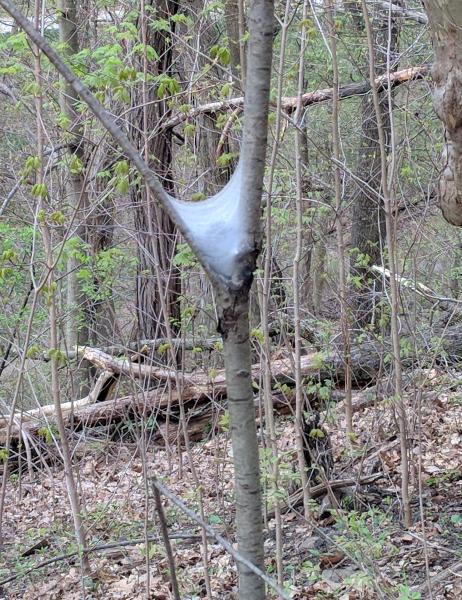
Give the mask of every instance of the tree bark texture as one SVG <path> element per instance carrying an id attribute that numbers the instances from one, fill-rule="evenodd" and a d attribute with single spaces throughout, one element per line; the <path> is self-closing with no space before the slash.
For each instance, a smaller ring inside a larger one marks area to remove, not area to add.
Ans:
<path id="1" fill-rule="evenodd" d="M 83 243 L 87 243 L 87 222 L 88 198 L 85 182 L 85 168 L 86 156 L 84 144 L 84 130 L 81 122 L 82 117 L 76 109 L 79 100 L 78 96 L 70 85 L 63 81 L 64 90 L 60 97 L 60 103 L 62 112 L 69 120 L 68 134 L 70 134 L 67 144 L 70 166 L 66 173 L 66 203 L 72 208 L 72 237 L 76 237 Z M 89 340 L 88 316 L 89 308 L 88 299 L 78 278 L 80 263 L 76 256 L 71 254 L 67 262 L 67 309 L 69 313 L 66 322 L 66 329 L 67 347 L 87 344 Z M 78 6 L 75 0 L 59 0 L 58 6 L 59 14 L 59 34 L 64 53 L 68 58 L 78 53 L 80 49 L 79 44 Z M 89 386 L 89 371 L 85 362 L 73 372 L 74 396 L 79 397 L 88 392 Z M 78 163 L 72 166 L 74 159 Z"/>
<path id="2" fill-rule="evenodd" d="M 439 181 L 439 194 L 441 207 L 444 218 L 450 223 L 457 226 L 462 226 L 462 2 L 458 0 L 424 0 L 435 53 L 435 60 L 432 71 L 434 86 L 433 95 L 434 107 L 445 128 L 445 146 L 442 157 L 443 165 Z"/>
<path id="3" fill-rule="evenodd" d="M 228 46 L 230 53 L 230 65 L 235 85 L 239 85 L 242 81 L 241 62 L 240 37 L 239 24 L 239 0 L 225 0 L 225 19 L 228 42 Z"/>
<path id="4" fill-rule="evenodd" d="M 136 287 L 136 308 L 138 328 L 138 336 L 150 339 L 166 335 L 163 319 L 156 272 L 153 262 L 155 255 L 159 257 L 163 288 L 166 294 L 166 301 L 173 329 L 177 331 L 180 314 L 179 296 L 181 292 L 179 273 L 172 261 L 175 251 L 177 236 L 177 230 L 171 219 L 157 203 L 151 194 L 147 194 L 145 182 L 130 186 L 131 196 L 134 209 L 135 226 L 137 241 L 138 269 Z M 173 193 L 173 179 L 171 170 L 172 154 L 172 136 L 170 131 L 159 128 L 159 123 L 170 113 L 166 100 L 160 100 L 157 95 L 157 85 L 153 82 L 147 85 L 147 107 L 143 107 L 144 97 L 140 86 L 133 88 L 131 103 L 132 107 L 130 114 L 130 136 L 136 147 L 143 149 L 145 142 L 143 128 L 144 115 L 142 111 L 147 110 L 147 121 L 149 138 L 147 152 L 150 166 L 158 176 L 167 192 Z M 148 62 L 149 74 L 155 77 L 160 74 L 171 75 L 172 53 L 171 35 L 164 31 L 154 31 L 149 22 L 146 26 L 146 43 L 155 50 L 159 58 Z M 163 0 L 156 2 L 149 0 L 146 4 L 148 18 L 167 19 L 177 11 L 178 3 L 172 0 Z M 134 59 L 138 72 L 143 70 L 143 56 Z M 138 29 L 145 25 L 140 22 Z M 157 252 L 153 247 L 154 243 L 157 247 Z"/>
<path id="5" fill-rule="evenodd" d="M 260 568 L 264 568 L 261 498 L 260 488 L 259 451 L 257 437 L 253 394 L 249 331 L 249 322 L 248 289 L 242 294 L 225 296 L 220 299 L 220 310 L 221 318 L 219 326 L 223 337 L 227 387 L 228 407 L 230 416 L 235 480 L 236 520 L 236 531 L 240 552 Z M 239 566 L 241 598 L 264 598 L 264 583 L 243 564 Z"/>
<path id="6" fill-rule="evenodd" d="M 371 321 L 375 304 L 374 293 L 381 293 L 381 280 L 370 272 L 369 266 L 382 263 L 382 248 L 385 238 L 385 216 L 381 192 L 381 159 L 377 121 L 372 97 L 369 93 L 362 98 L 361 136 L 357 174 L 364 183 L 355 183 L 356 189 L 353 195 L 350 270 L 351 276 L 358 278 L 352 296 L 355 317 L 358 325 L 364 325 Z M 374 44 L 375 48 L 376 70 L 380 77 L 386 77 L 387 65 L 387 47 L 389 42 L 391 65 L 396 57 L 399 35 L 396 19 L 392 19 L 390 30 L 386 20 L 380 19 L 376 23 Z M 386 138 L 387 148 L 390 141 L 390 110 L 388 93 L 385 89 L 380 95 L 383 127 Z"/>

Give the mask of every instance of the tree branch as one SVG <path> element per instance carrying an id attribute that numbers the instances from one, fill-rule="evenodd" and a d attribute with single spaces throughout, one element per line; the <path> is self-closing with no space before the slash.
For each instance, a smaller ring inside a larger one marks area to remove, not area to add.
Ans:
<path id="1" fill-rule="evenodd" d="M 395 16 L 401 16 L 410 20 L 412 20 L 418 23 L 426 25 L 428 22 L 428 18 L 424 13 L 420 13 L 416 11 L 394 4 L 387 1 L 375 0 L 371 0 L 367 3 L 374 4 L 379 7 L 387 13 L 390 9 L 394 17 Z"/>
<path id="2" fill-rule="evenodd" d="M 162 129 L 170 129 L 177 126 L 186 121 L 193 119 L 202 114 L 212 114 L 228 110 L 235 110 L 244 106 L 244 97 L 240 96 L 227 100 L 216 102 L 212 102 L 193 108 L 189 112 L 176 114 L 161 125 Z M 377 77 L 375 83 L 379 91 L 387 90 L 389 82 L 393 88 L 408 82 L 424 79 L 430 72 L 430 65 L 423 65 L 412 67 Z M 367 94 L 371 89 L 370 80 L 365 80 L 360 82 L 344 84 L 339 89 L 339 98 L 344 99 L 353 96 Z M 305 107 L 331 100 L 333 92 L 331 87 L 302 94 L 302 106 Z M 290 114 L 295 111 L 297 103 L 297 97 L 283 97 L 281 105 L 283 110 Z M 275 103 L 271 103 L 271 107 L 275 107 Z"/>

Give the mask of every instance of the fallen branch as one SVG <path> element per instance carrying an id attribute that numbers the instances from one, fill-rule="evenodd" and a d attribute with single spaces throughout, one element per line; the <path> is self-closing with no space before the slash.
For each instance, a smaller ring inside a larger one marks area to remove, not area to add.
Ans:
<path id="1" fill-rule="evenodd" d="M 444 297 L 439 295 L 432 289 L 419 282 L 415 282 L 401 275 L 397 274 L 396 273 L 395 278 L 398 283 L 404 287 L 410 288 L 422 297 L 431 302 L 438 303 L 462 304 L 461 300 L 449 297 Z M 373 265 L 370 269 L 382 275 L 390 280 L 391 278 L 391 274 L 389 270 L 381 266 Z"/>
<path id="2" fill-rule="evenodd" d="M 76 348 L 76 351 L 80 357 L 109 372 L 121 374 L 131 377 L 164 380 L 175 380 L 176 376 L 176 371 L 172 369 L 162 368 L 155 367 L 141 362 L 133 362 L 127 359 L 121 359 L 115 358 L 104 352 L 98 349 L 89 347 Z"/>
<path id="3" fill-rule="evenodd" d="M 313 499 L 323 496 L 330 491 L 356 486 L 367 485 L 373 483 L 383 477 L 383 473 L 376 473 L 368 476 L 355 479 L 348 479 L 329 481 L 313 486 L 310 490 L 310 497 Z M 282 513 L 285 513 L 295 508 L 303 503 L 303 490 L 298 490 L 288 498 L 286 506 L 281 506 Z M 274 509 L 268 511 L 268 518 L 274 518 Z"/>
<path id="4" fill-rule="evenodd" d="M 88 425 L 126 418 L 127 413 L 148 414 L 155 410 L 163 410 L 169 405 L 173 411 L 180 403 L 209 403 L 211 399 L 221 399 L 226 397 L 226 371 L 222 369 L 212 373 L 192 372 L 183 381 L 184 385 L 181 390 L 173 389 L 166 393 L 162 388 L 114 399 L 96 402 L 98 396 L 93 392 L 83 399 L 75 402 L 62 405 L 64 418 L 72 413 L 74 424 Z M 342 380 L 344 372 L 342 356 L 326 356 L 318 352 L 312 352 L 301 357 L 301 376 L 334 377 L 338 380 Z M 98 364 L 113 376 L 114 372 L 135 375 L 138 364 L 129 364 L 99 352 L 86 348 L 84 357 L 90 360 L 94 358 L 94 364 Z M 357 356 L 358 380 L 367 381 L 374 377 L 380 358 L 380 353 L 375 356 L 370 346 L 366 355 Z M 293 383 L 293 366 L 291 357 L 271 361 L 272 378 L 275 383 Z M 54 405 L 46 405 L 41 408 L 22 413 L 23 423 L 40 420 L 42 416 L 49 417 L 54 414 Z M 259 381 L 261 377 L 261 366 L 259 363 L 252 366 L 252 375 L 255 381 Z M 0 443 L 3 435 L 1 429 L 5 423 L 0 420 Z M 150 374 L 158 370 L 147 367 Z M 18 435 L 20 431 L 14 430 L 13 435 Z M 92 350 L 88 355 L 86 350 Z"/>
<path id="5" fill-rule="evenodd" d="M 401 16 L 408 19 L 412 20 L 420 24 L 428 24 L 428 19 L 426 14 L 415 11 L 384 0 L 368 0 L 376 5 L 380 6 L 387 15 L 390 10 L 394 16 Z"/>
<path id="6" fill-rule="evenodd" d="M 236 97 L 224 101 L 212 102 L 193 108 L 184 113 L 179 113 L 163 122 L 162 129 L 171 129 L 186 121 L 191 120 L 203 114 L 212 114 L 224 111 L 237 109 L 243 107 L 245 97 Z M 380 76 L 376 78 L 375 84 L 379 92 L 388 89 L 389 85 L 394 88 L 404 83 L 423 79 L 429 75 L 430 69 L 429 65 L 412 67 Z M 368 93 L 371 89 L 370 80 L 365 80 L 360 82 L 344 84 L 339 89 L 339 98 L 343 99 Z M 302 95 L 301 100 L 303 107 L 331 100 L 333 92 L 332 87 L 307 93 Z M 281 102 L 281 109 L 289 114 L 295 111 L 298 99 L 297 97 L 282 97 Z"/>
<path id="7" fill-rule="evenodd" d="M 74 427 L 84 427 L 115 422 L 131 418 L 135 415 L 141 415 L 145 418 L 152 414 L 158 415 L 155 435 L 153 441 L 169 439 L 174 443 L 178 440 L 178 422 L 180 401 L 188 410 L 188 426 L 191 439 L 200 439 L 205 429 L 209 426 L 212 415 L 212 401 L 221 401 L 226 398 L 226 377 L 224 369 L 209 373 L 198 371 L 188 374 L 182 381 L 181 390 L 171 385 L 167 392 L 162 385 L 155 389 L 104 401 L 94 392 L 81 401 L 63 404 L 64 417 L 69 418 L 71 414 Z M 440 355 L 445 362 L 460 362 L 462 358 L 462 326 L 455 325 L 440 332 L 428 330 L 416 334 L 419 347 L 433 360 Z M 351 350 L 351 366 L 355 385 L 374 381 L 383 366 L 383 356 L 390 352 L 390 347 L 382 342 L 366 341 Z M 310 352 L 301 357 L 301 374 L 304 378 L 320 380 L 331 380 L 334 385 L 343 382 L 345 373 L 342 349 L 338 348 L 336 352 Z M 43 416 L 50 420 L 54 414 L 53 405 L 48 406 L 21 414 L 22 424 L 18 425 L 19 415 L 12 436 L 18 438 L 22 430 L 32 436 L 43 423 Z M 293 357 L 289 356 L 271 361 L 271 374 L 273 383 L 293 385 Z M 256 383 L 261 380 L 261 364 L 255 364 L 252 368 L 252 377 Z M 403 357 L 403 364 L 407 366 L 421 360 L 422 353 L 415 356 Z M 5 439 L 4 419 L 0 424 L 0 445 Z M 169 406 L 170 416 L 168 429 L 163 415 Z M 131 375 L 137 366 L 131 364 L 130 371 Z M 290 405 L 290 392 L 285 404 Z M 109 373 L 114 377 L 122 371 Z"/>
<path id="8" fill-rule="evenodd" d="M 92 391 L 88 395 L 81 399 L 75 401 L 71 401 L 61 404 L 61 409 L 64 417 L 67 417 L 76 411 L 78 411 L 89 405 L 106 400 L 109 393 L 110 389 L 118 377 L 111 372 L 104 371 L 99 376 Z M 36 409 L 25 411 L 18 415 L 18 422 L 25 423 L 36 420 L 40 420 L 55 416 L 55 408 L 53 404 L 49 404 Z M 0 419 L 0 428 L 6 427 L 10 415 L 2 415 Z"/>
<path id="9" fill-rule="evenodd" d="M 0 587 L 16 580 L 27 576 L 35 571 L 60 562 L 80 558 L 79 552 L 75 551 L 57 556 L 43 561 L 24 572 L 18 573 L 0 581 Z M 150 536 L 138 539 L 130 540 L 122 540 L 115 542 L 104 544 L 94 546 L 86 549 L 86 554 L 101 552 L 108 550 L 133 546 L 144 545 L 146 541 L 158 543 L 160 540 L 160 536 Z M 198 534 L 187 534 L 181 533 L 169 533 L 169 539 L 176 540 L 201 540 L 202 536 Z"/>
<path id="10" fill-rule="evenodd" d="M 429 583 L 430 585 L 432 594 L 437 592 L 436 586 L 440 587 L 447 584 L 451 579 L 462 577 L 462 561 L 457 561 L 431 578 L 426 582 L 412 588 L 412 591 L 420 593 L 423 598 L 432 596 L 427 595 L 429 590 Z"/>

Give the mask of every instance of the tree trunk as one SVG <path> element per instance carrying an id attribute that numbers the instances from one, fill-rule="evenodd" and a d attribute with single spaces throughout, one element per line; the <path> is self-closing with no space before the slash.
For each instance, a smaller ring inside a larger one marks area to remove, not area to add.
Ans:
<path id="1" fill-rule="evenodd" d="M 108 168 L 114 157 L 112 153 L 108 154 L 108 147 L 103 147 L 104 156 L 97 162 L 93 170 L 95 182 L 96 194 L 90 196 L 90 201 L 93 208 L 88 224 L 89 224 L 88 240 L 95 264 L 101 252 L 108 251 L 113 245 L 114 232 L 113 199 L 105 196 L 106 181 L 97 177 L 97 173 Z M 89 343 L 93 346 L 101 346 L 113 344 L 117 334 L 117 327 L 114 303 L 111 290 L 110 294 L 100 295 L 100 299 L 93 299 L 89 304 L 88 314 L 89 320 Z M 93 276 L 93 286 L 97 294 L 101 291 L 101 282 L 96 271 Z"/>
<path id="2" fill-rule="evenodd" d="M 174 331 L 178 331 L 180 312 L 179 296 L 181 292 L 181 284 L 178 271 L 172 261 L 175 251 L 177 236 L 177 230 L 171 219 L 146 192 L 145 183 L 131 185 L 131 197 L 134 209 L 137 241 L 138 269 L 136 287 L 136 309 L 138 330 L 137 337 L 152 339 L 166 335 L 158 289 L 154 257 L 158 255 L 169 314 Z M 147 152 L 151 166 L 162 182 L 165 190 L 171 193 L 174 187 L 171 168 L 172 154 L 172 131 L 161 130 L 153 134 L 159 127 L 159 123 L 169 112 L 167 100 L 160 100 L 157 95 L 158 87 L 155 82 L 146 86 L 146 99 L 140 86 L 134 87 L 132 93 L 130 119 L 130 135 L 136 147 L 143 148 L 145 144 L 145 134 L 143 124 L 146 110 L 147 131 L 149 138 Z M 139 29 L 145 26 L 146 36 L 146 44 L 152 47 L 160 58 L 148 61 L 148 72 L 154 77 L 161 74 L 171 75 L 172 53 L 171 35 L 164 31 L 156 31 L 148 25 L 139 22 Z M 167 19 L 177 11 L 178 3 L 172 0 L 163 0 L 156 2 L 149 0 L 145 5 L 151 9 L 150 18 Z M 143 57 L 133 58 L 137 71 L 143 71 Z M 144 107 L 145 100 L 151 103 Z"/>
<path id="3" fill-rule="evenodd" d="M 79 98 L 70 85 L 63 82 L 64 90 L 60 97 L 61 112 L 69 119 L 68 133 L 70 133 L 68 144 L 68 156 L 69 164 L 66 175 L 66 198 L 65 203 L 72 208 L 72 232 L 71 237 L 76 237 L 83 243 L 87 243 L 87 236 L 86 215 L 88 207 L 88 198 L 85 186 L 85 160 L 84 133 L 81 121 L 81 117 L 76 108 Z M 68 314 L 66 322 L 66 339 L 67 347 L 71 348 L 78 345 L 85 345 L 89 341 L 88 314 L 88 299 L 78 278 L 80 263 L 77 257 L 71 254 L 67 263 L 67 306 Z M 75 0 L 60 0 L 58 5 L 59 13 L 59 29 L 60 41 L 63 46 L 63 51 L 69 58 L 79 52 L 79 47 L 77 15 L 77 6 Z M 84 363 L 79 365 L 73 374 L 73 395 L 77 398 L 89 392 L 89 373 L 88 366 Z"/>
<path id="4" fill-rule="evenodd" d="M 374 295 L 381 291 L 381 279 L 372 274 L 369 266 L 382 263 L 382 254 L 385 237 L 385 217 L 381 192 L 381 161 L 377 121 L 371 94 L 366 94 L 362 101 L 362 115 L 361 136 L 357 174 L 364 183 L 359 183 L 353 197 L 351 241 L 350 274 L 354 283 L 352 294 L 354 315 L 358 324 L 363 326 L 372 320 L 375 303 Z M 380 76 L 387 72 L 387 60 L 386 51 L 388 44 L 388 36 L 391 36 L 389 45 L 391 54 L 391 61 L 395 60 L 398 43 L 398 31 L 396 19 L 392 19 L 392 24 L 390 32 L 386 19 L 381 19 L 375 29 L 375 37 L 374 41 L 376 64 L 376 72 Z M 388 96 L 387 90 L 380 93 L 382 118 L 387 147 L 390 139 L 390 122 Z"/>
<path id="5" fill-rule="evenodd" d="M 228 45 L 230 53 L 230 64 L 233 77 L 233 83 L 243 88 L 243 76 L 241 62 L 241 57 L 240 26 L 239 15 L 240 9 L 239 4 L 239 0 L 225 0 L 225 19 L 228 41 Z"/>
<path id="6" fill-rule="evenodd" d="M 445 125 L 445 147 L 443 153 L 443 167 L 439 181 L 440 203 L 444 218 L 450 223 L 457 226 L 462 226 L 462 2 L 458 0 L 423 0 L 427 14 L 435 53 L 435 60 L 432 71 L 434 84 L 433 99 L 436 113 Z"/>
<path id="7" fill-rule="evenodd" d="M 244 233 L 243 245 L 236 256 L 232 248 L 226 249 L 233 254 L 233 272 L 225 287 L 215 283 L 219 304 L 219 330 L 223 338 L 233 449 L 236 503 L 236 531 L 239 551 L 256 566 L 264 571 L 264 558 L 258 441 L 256 431 L 251 372 L 249 329 L 249 293 L 257 258 L 261 245 L 261 203 L 266 155 L 268 111 L 271 73 L 274 24 L 274 0 L 253 0 L 249 18 L 249 31 L 247 80 L 253 83 L 246 88 L 243 136 L 240 163 L 242 167 L 240 189 L 240 233 Z M 239 562 L 239 600 L 263 600 L 265 596 L 265 586 L 263 580 L 246 566 Z"/>
<path id="8" fill-rule="evenodd" d="M 240 294 L 221 295 L 219 332 L 222 333 L 226 371 L 228 406 L 230 416 L 235 480 L 236 516 L 236 531 L 240 552 L 257 566 L 264 570 L 261 494 L 260 489 L 259 451 L 257 437 L 251 373 L 251 355 L 249 335 L 248 304 L 248 290 L 243 290 Z M 240 598 L 248 600 L 255 598 L 264 598 L 265 590 L 263 581 L 244 565 L 239 564 L 240 584 Z"/>

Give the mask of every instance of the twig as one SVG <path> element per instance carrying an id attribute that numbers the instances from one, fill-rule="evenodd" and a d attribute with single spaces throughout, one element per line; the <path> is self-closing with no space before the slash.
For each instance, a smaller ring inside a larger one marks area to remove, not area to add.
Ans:
<path id="1" fill-rule="evenodd" d="M 1 586 L 26 576 L 35 571 L 60 562 L 78 557 L 79 555 L 78 551 L 65 554 L 43 561 L 39 564 L 32 567 L 24 573 L 13 575 L 5 579 L 0 581 L 0 586 Z M 105 550 L 116 548 L 134 546 L 146 543 L 146 538 L 140 538 L 142 539 L 128 540 L 123 540 L 116 542 L 96 546 L 86 549 L 86 554 L 94 553 Z M 179 533 L 169 534 L 169 539 L 197 539 L 199 542 L 203 537 L 199 534 Z M 151 536 L 147 538 L 149 542 L 158 542 L 159 540 L 158 536 Z"/>
<path id="2" fill-rule="evenodd" d="M 279 594 L 279 597 L 285 600 L 290 600 L 288 595 L 284 591 L 274 580 L 234 549 L 232 545 L 209 525 L 205 522 L 194 512 L 190 509 L 174 494 L 166 487 L 157 480 L 153 479 L 151 484 L 155 487 L 165 496 L 186 514 L 190 518 L 197 523 L 211 536 L 238 562 L 244 565 L 258 576 L 274 590 Z"/>
<path id="3" fill-rule="evenodd" d="M 157 486 L 153 485 L 154 500 L 159 519 L 160 528 L 163 539 L 168 561 L 173 592 L 175 600 L 181 600 L 175 566 L 175 562 L 169 537 L 168 533 L 168 529 L 162 504 L 160 492 Z M 153 479 L 154 483 L 157 480 Z"/>
<path id="4" fill-rule="evenodd" d="M 383 473 L 379 472 L 359 479 L 348 479 L 324 482 L 310 489 L 310 495 L 313 500 L 323 495 L 330 490 L 340 489 L 346 487 L 371 484 L 382 477 Z M 301 504 L 303 500 L 303 494 L 301 489 L 289 497 L 286 506 L 282 508 L 282 512 L 287 512 Z M 268 511 L 268 518 L 272 518 L 274 515 L 274 511 Z"/>
<path id="5" fill-rule="evenodd" d="M 222 154 L 224 145 L 228 137 L 230 131 L 234 123 L 242 111 L 242 107 L 238 107 L 232 112 L 227 121 L 222 131 L 217 147 L 215 156 L 217 161 Z"/>

